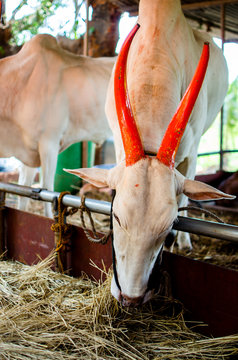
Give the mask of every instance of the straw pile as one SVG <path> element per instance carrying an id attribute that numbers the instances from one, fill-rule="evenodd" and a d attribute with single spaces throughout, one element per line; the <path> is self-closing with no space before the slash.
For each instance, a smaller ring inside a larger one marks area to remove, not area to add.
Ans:
<path id="1" fill-rule="evenodd" d="M 199 236 L 194 234 L 190 234 L 191 239 L 193 248 L 190 250 L 179 250 L 177 247 L 175 250 L 176 253 L 189 257 L 193 259 L 204 261 L 210 263 L 228 268 L 235 270 L 238 270 L 238 245 L 232 242 L 219 240 L 211 238 L 204 236 Z M 216 209 L 210 208 L 206 207 L 216 215 L 220 217 L 225 223 L 229 224 L 238 225 L 238 218 L 236 213 L 232 213 L 229 209 L 227 211 Z M 187 213 L 190 217 L 194 217 L 205 220 L 210 221 L 214 221 L 214 219 L 208 215 L 201 214 L 192 212 Z"/>
<path id="2" fill-rule="evenodd" d="M 175 312 L 175 306 L 165 300 L 161 303 L 156 302 L 135 310 L 122 309 L 110 294 L 110 275 L 104 284 L 97 284 L 86 278 L 75 279 L 68 276 L 54 273 L 50 268 L 52 257 L 32 267 L 8 261 L 0 261 L 0 359 L 23 360 L 29 359 L 38 360 L 55 359 L 59 360 L 88 359 L 133 359 L 137 360 L 150 359 L 222 359 L 238 353 L 238 335 L 215 339 L 206 338 L 193 332 L 186 327 L 181 312 Z"/>

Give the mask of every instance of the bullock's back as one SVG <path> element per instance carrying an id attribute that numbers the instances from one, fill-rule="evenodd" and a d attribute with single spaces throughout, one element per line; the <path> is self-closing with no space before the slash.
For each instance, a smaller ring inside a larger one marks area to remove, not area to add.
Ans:
<path id="1" fill-rule="evenodd" d="M 72 92 L 69 85 L 76 83 L 77 87 L 78 97 L 84 91 L 83 84 L 97 89 L 99 83 L 106 89 L 115 59 L 116 58 L 92 58 L 73 54 L 61 48 L 54 37 L 44 34 L 39 34 L 34 37 L 24 45 L 20 52 L 15 55 L 11 56 L 0 61 L 0 89 L 2 94 L 0 106 L 12 112 L 18 112 L 18 107 L 21 106 L 21 113 L 23 113 L 24 103 L 27 103 L 27 113 L 29 117 L 36 117 L 36 111 L 40 112 L 45 109 L 46 103 L 52 104 L 56 94 L 67 92 L 67 97 L 71 98 Z M 4 115 L 11 119 L 14 115 L 8 113 Z M 6 102 L 11 103 L 10 107 L 5 105 Z"/>
<path id="2" fill-rule="evenodd" d="M 46 34 L 39 34 L 34 37 L 27 43 L 23 47 L 19 54 L 25 57 L 31 54 L 38 57 L 45 57 L 46 62 L 52 64 L 54 65 L 54 69 L 59 63 L 62 68 L 77 67 L 81 67 L 84 69 L 90 68 L 90 70 L 96 69 L 98 68 L 102 69 L 102 72 L 111 71 L 116 58 L 92 58 L 87 56 L 79 55 L 70 52 L 64 49 L 58 44 L 57 40 L 53 36 Z"/>
<path id="3" fill-rule="evenodd" d="M 207 121 L 205 125 L 204 133 L 211 124 L 221 107 L 228 89 L 228 70 L 226 61 L 221 49 L 215 44 L 211 36 L 207 33 L 196 30 L 193 30 L 194 36 L 198 44 L 202 47 L 205 42 L 209 42 L 210 46 L 210 54 L 208 70 L 206 76 L 207 95 L 208 103 Z"/>

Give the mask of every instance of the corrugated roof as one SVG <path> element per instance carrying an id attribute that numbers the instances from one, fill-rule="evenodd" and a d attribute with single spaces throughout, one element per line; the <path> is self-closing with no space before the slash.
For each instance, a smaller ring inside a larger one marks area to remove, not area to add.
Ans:
<path id="1" fill-rule="evenodd" d="M 182 4 L 185 16 L 191 20 L 193 27 L 200 28 L 205 30 L 209 29 L 214 35 L 221 36 L 221 4 L 223 3 L 225 7 L 225 39 L 238 41 L 238 0 L 212 0 L 208 1 L 202 0 L 182 0 Z M 124 11 L 130 12 L 132 14 L 137 15 L 139 0 L 109 0 L 113 3 L 120 7 Z"/>

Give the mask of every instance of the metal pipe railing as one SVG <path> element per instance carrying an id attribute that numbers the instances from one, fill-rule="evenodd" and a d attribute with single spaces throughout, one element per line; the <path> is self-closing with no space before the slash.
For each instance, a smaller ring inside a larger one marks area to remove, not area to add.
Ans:
<path id="1" fill-rule="evenodd" d="M 208 221 L 187 217 L 178 216 L 178 222 L 174 224 L 173 229 L 191 233 L 199 235 L 202 235 L 214 238 L 233 242 L 238 244 L 238 226 Z"/>
<path id="2" fill-rule="evenodd" d="M 230 150 L 214 151 L 210 152 L 200 153 L 196 156 L 201 157 L 206 156 L 217 155 L 221 155 L 221 153 L 224 154 L 237 153 L 238 151 L 238 149 L 233 149 L 235 150 Z"/>
<path id="3" fill-rule="evenodd" d="M 238 243 L 238 226 L 226 224 L 222 224 L 214 222 L 201 220 L 193 218 L 187 217 L 178 216 L 178 221 L 174 224 L 173 229 L 200 235 L 206 236 Z M 56 197 L 58 198 L 60 194 L 59 192 L 54 192 L 39 188 L 34 188 L 7 183 L 0 182 L 0 191 L 17 195 L 28 197 L 32 199 L 53 202 Z M 107 215 L 110 215 L 111 203 L 104 201 L 91 199 L 87 198 L 85 204 L 90 211 Z M 79 196 L 69 195 L 65 195 L 62 200 L 62 203 L 66 206 L 74 207 L 79 208 L 81 204 L 81 199 Z"/>
<path id="4" fill-rule="evenodd" d="M 0 191 L 1 191 L 21 196 L 24 196 L 35 200 L 39 200 L 53 203 L 54 199 L 59 197 L 60 193 L 58 192 L 49 191 L 45 189 L 39 188 L 35 188 L 13 184 L 0 182 Z M 87 198 L 85 204 L 89 209 L 90 211 L 107 215 L 110 215 L 110 210 L 111 206 L 110 202 L 95 200 Z M 68 206 L 79 208 L 81 204 L 81 199 L 79 196 L 69 195 L 65 195 L 62 200 L 63 205 Z"/>

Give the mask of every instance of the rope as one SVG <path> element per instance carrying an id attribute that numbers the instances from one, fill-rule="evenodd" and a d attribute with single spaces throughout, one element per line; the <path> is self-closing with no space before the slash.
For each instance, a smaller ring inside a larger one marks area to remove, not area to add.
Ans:
<path id="1" fill-rule="evenodd" d="M 71 233 L 71 225 L 65 223 L 65 217 L 68 213 L 67 212 L 67 207 L 63 205 L 62 201 L 64 196 L 68 194 L 70 194 L 70 192 L 66 191 L 65 192 L 61 192 L 58 201 L 57 208 L 58 212 L 57 213 L 54 217 L 55 221 L 55 223 L 51 225 L 51 230 L 55 232 L 58 236 L 56 242 L 56 248 L 55 248 L 57 263 L 60 272 L 62 273 L 64 272 L 62 258 L 61 260 L 61 255 L 65 253 L 67 245 L 69 244 L 69 240 Z"/>
<path id="2" fill-rule="evenodd" d="M 81 205 L 79 208 L 80 212 L 80 216 L 82 224 L 83 229 L 87 238 L 90 242 L 96 243 L 100 243 L 104 245 L 107 243 L 112 233 L 112 231 L 110 228 L 109 232 L 101 237 L 100 237 L 96 234 L 96 230 L 95 228 L 93 219 L 90 211 L 85 204 L 85 201 L 86 199 L 84 195 L 81 198 Z M 89 218 L 91 226 L 91 230 L 93 234 L 93 236 L 92 237 L 89 231 L 86 227 L 84 216 L 84 212 L 86 212 Z"/>
<path id="3" fill-rule="evenodd" d="M 63 205 L 62 201 L 64 196 L 71 193 L 66 191 L 61 193 L 58 199 L 57 208 L 57 213 L 54 217 L 55 223 L 51 225 L 51 230 L 55 232 L 59 236 L 56 240 L 56 244 L 55 253 L 56 251 L 57 264 L 60 272 L 63 272 L 63 263 L 61 257 L 61 255 L 65 252 L 66 248 L 69 243 L 69 239 L 71 234 L 71 230 L 72 228 L 70 224 L 65 224 L 65 216 L 72 215 L 78 211 L 78 209 L 74 208 L 67 209 L 67 207 Z M 85 234 L 88 240 L 94 243 L 106 244 L 108 241 L 112 233 L 112 229 L 110 229 L 108 233 L 100 237 L 97 235 L 92 216 L 90 211 L 85 204 L 86 199 L 84 195 L 81 198 L 81 205 L 79 208 L 82 225 Z M 93 236 L 92 237 L 90 233 L 86 226 L 84 216 L 85 211 L 86 212 L 90 220 Z"/>
<path id="4" fill-rule="evenodd" d="M 54 215 L 55 223 L 51 225 L 51 230 L 54 231 L 57 236 L 56 240 L 56 249 L 55 247 L 57 265 L 61 273 L 65 272 L 64 271 L 63 266 L 62 255 L 65 253 L 67 245 L 69 244 L 69 240 L 71 233 L 72 226 L 65 223 L 65 216 L 72 215 L 78 211 L 78 209 L 74 208 L 67 209 L 67 207 L 63 205 L 62 201 L 64 196 L 71 193 L 67 191 L 60 193 L 57 204 L 57 213 L 58 214 Z M 97 235 L 92 216 L 90 211 L 85 204 L 86 199 L 84 195 L 81 198 L 81 205 L 79 208 L 82 225 L 85 234 L 88 240 L 91 242 L 105 245 L 108 241 L 113 232 L 111 228 L 108 233 L 100 237 Z M 85 211 L 86 212 L 90 220 L 93 236 L 92 237 L 90 233 L 86 226 L 84 216 Z"/>
<path id="5" fill-rule="evenodd" d="M 182 207 L 178 209 L 178 213 L 179 211 L 190 210 L 204 213 L 212 217 L 217 220 L 217 221 L 221 223 L 226 223 L 223 220 L 216 215 L 210 211 L 205 209 L 193 206 L 189 206 L 185 207 Z"/>

